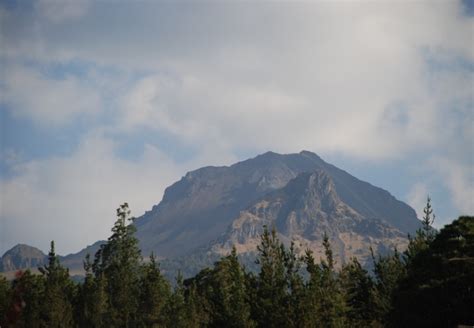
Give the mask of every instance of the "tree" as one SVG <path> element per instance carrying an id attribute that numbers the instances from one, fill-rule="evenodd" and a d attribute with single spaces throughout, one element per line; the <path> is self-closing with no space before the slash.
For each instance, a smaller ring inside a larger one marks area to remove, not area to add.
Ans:
<path id="1" fill-rule="evenodd" d="M 170 297 L 165 307 L 165 315 L 166 313 L 165 326 L 167 327 L 186 328 L 187 326 L 188 319 L 186 311 L 185 288 L 183 282 L 183 277 L 179 271 L 176 280 L 176 285 L 173 292 Z"/>
<path id="2" fill-rule="evenodd" d="M 31 273 L 30 270 L 17 272 L 11 286 L 9 305 L 2 326 L 9 327 L 31 327 L 33 328 L 40 327 L 41 321 L 41 315 L 45 282 L 43 275 L 36 275 Z"/>
<path id="3" fill-rule="evenodd" d="M 435 236 L 434 232 L 433 225 L 435 218 L 431 204 L 431 199 L 428 195 L 427 200 L 427 202 L 426 206 L 423 211 L 424 215 L 422 221 L 422 235 L 426 240 L 428 243 L 432 241 L 433 240 Z"/>
<path id="4" fill-rule="evenodd" d="M 5 326 L 7 326 L 7 311 L 8 313 L 10 307 L 11 291 L 11 283 L 5 278 L 6 277 L 0 276 L 0 327 Z"/>
<path id="5" fill-rule="evenodd" d="M 316 265 L 315 259 L 311 250 L 307 249 L 304 256 L 303 260 L 306 266 L 306 269 L 309 275 L 308 281 L 305 287 L 304 304 L 302 313 L 303 325 L 305 327 L 317 327 L 321 326 L 318 310 L 320 306 L 319 305 L 320 300 L 319 295 L 319 287 L 321 283 L 321 268 L 317 263 Z"/>
<path id="6" fill-rule="evenodd" d="M 125 203 L 117 209 L 117 219 L 112 230 L 112 236 L 108 238 L 107 243 L 103 244 L 96 254 L 93 269 L 96 279 L 105 284 L 105 289 L 107 296 L 108 303 L 106 317 L 106 322 L 108 326 L 123 327 L 128 327 L 132 326 L 136 323 L 139 303 L 140 269 L 140 264 L 142 259 L 140 250 L 138 246 L 138 241 L 134 235 L 136 229 L 133 223 L 134 218 L 130 216 L 129 203 Z"/>
<path id="7" fill-rule="evenodd" d="M 196 287 L 209 318 L 209 327 L 233 327 L 237 328 L 252 327 L 256 325 L 251 318 L 249 299 L 247 292 L 246 275 L 238 259 L 235 248 L 233 248 L 230 254 L 215 263 L 213 269 L 204 269 L 193 279 L 191 285 Z"/>
<path id="8" fill-rule="evenodd" d="M 289 249 L 285 254 L 285 261 L 286 279 L 288 291 L 287 312 L 290 327 L 299 327 L 303 325 L 304 300 L 305 291 L 303 279 L 300 273 L 301 267 L 301 260 L 296 253 L 294 243 L 292 242 Z"/>
<path id="9" fill-rule="evenodd" d="M 416 254 L 409 264 L 407 276 L 401 282 L 394 300 L 394 306 L 391 316 L 392 326 L 404 326 L 409 325 L 422 327 L 435 326 L 448 327 L 460 325 L 474 325 L 474 315 L 472 310 L 474 306 L 474 216 L 463 216 L 444 227 L 434 238 L 425 250 Z"/>
<path id="10" fill-rule="evenodd" d="M 261 243 L 257 248 L 259 253 L 256 264 L 260 264 L 260 272 L 258 278 L 256 313 L 257 313 L 257 321 L 260 326 L 273 327 L 289 327 L 291 323 L 287 315 L 287 304 L 288 304 L 285 262 L 285 249 L 283 244 L 279 241 L 274 227 L 270 233 L 265 225 L 261 239 Z"/>
<path id="11" fill-rule="evenodd" d="M 158 264 L 153 253 L 150 255 L 150 261 L 142 266 L 142 275 L 140 279 L 140 296 L 139 311 L 141 319 L 140 320 L 141 324 L 147 327 L 159 327 L 163 325 L 164 321 L 164 307 L 171 293 L 169 284 L 162 275 Z"/>
<path id="12" fill-rule="evenodd" d="M 407 262 L 410 267 L 410 261 L 420 253 L 424 251 L 428 248 L 430 243 L 432 242 L 436 235 L 436 231 L 432 225 L 435 219 L 435 215 L 431 204 L 431 199 L 428 195 L 426 207 L 423 209 L 424 215 L 421 221 L 422 227 L 418 229 L 414 238 L 409 235 L 409 244 L 404 254 Z"/>
<path id="13" fill-rule="evenodd" d="M 374 304 L 373 313 L 377 321 L 382 323 L 383 327 L 387 324 L 389 315 L 393 309 L 393 300 L 399 285 L 406 275 L 406 268 L 405 263 L 396 248 L 392 254 L 385 256 L 380 255 L 376 258 L 371 248 L 371 250 L 374 268 Z"/>
<path id="14" fill-rule="evenodd" d="M 75 295 L 75 286 L 69 278 L 69 270 L 61 266 L 59 259 L 55 252 L 55 248 L 54 241 L 51 241 L 51 247 L 48 256 L 48 264 L 43 267 L 38 268 L 45 278 L 45 288 L 42 302 L 41 319 L 42 326 L 47 327 L 69 327 L 73 326 L 74 319 L 73 314 L 73 308 L 72 301 Z"/>
<path id="15" fill-rule="evenodd" d="M 100 273 L 97 277 L 93 275 L 92 266 L 93 266 L 90 260 L 90 255 L 87 253 L 84 264 L 84 268 L 86 273 L 84 283 L 80 287 L 76 309 L 76 321 L 80 327 L 105 327 L 105 317 L 107 312 L 108 302 L 108 297 L 106 291 L 106 282 L 104 274 Z"/>
<path id="16" fill-rule="evenodd" d="M 312 259 L 313 263 L 307 261 L 307 265 L 313 273 L 312 277 L 310 271 L 310 284 L 309 288 L 312 295 L 314 307 L 313 311 L 318 319 L 318 326 L 325 327 L 342 327 L 345 323 L 345 304 L 343 294 L 336 274 L 333 267 L 335 263 L 332 250 L 330 244 L 328 235 L 324 232 L 323 239 L 323 246 L 325 254 L 325 259 L 321 259 L 319 270 L 315 269 L 314 259 Z"/>
<path id="17" fill-rule="evenodd" d="M 365 270 L 357 259 L 358 258 L 352 258 L 347 264 L 343 266 L 340 277 L 343 289 L 345 293 L 346 302 L 347 306 L 346 315 L 348 321 L 348 325 L 352 327 L 372 327 L 380 325 L 375 318 L 373 310 L 375 308 L 374 291 L 374 283 L 367 270 Z"/>

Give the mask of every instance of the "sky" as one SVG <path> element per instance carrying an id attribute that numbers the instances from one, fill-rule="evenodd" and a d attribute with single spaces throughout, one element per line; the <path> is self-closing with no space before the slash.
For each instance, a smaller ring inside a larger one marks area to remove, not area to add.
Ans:
<path id="1" fill-rule="evenodd" d="M 436 215 L 435 225 L 439 228 L 463 214 L 474 214 L 474 1 L 326 1 L 312 2 L 226 1 L 214 2 L 192 1 L 59 0 L 15 1 L 8 0 L 0 2 L 0 254 L 21 242 L 47 250 L 50 240 L 55 240 L 58 253 L 68 254 L 109 236 L 118 204 L 128 201 L 133 215 L 140 216 L 161 200 L 165 188 L 191 170 L 207 165 L 228 165 L 270 150 L 286 154 L 308 150 L 359 178 L 390 191 L 395 197 L 410 204 L 420 216 L 429 193 Z"/>

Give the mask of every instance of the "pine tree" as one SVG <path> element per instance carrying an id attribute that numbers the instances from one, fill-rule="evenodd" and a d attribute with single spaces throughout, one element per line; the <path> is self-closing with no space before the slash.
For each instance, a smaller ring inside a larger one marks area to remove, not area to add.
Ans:
<path id="1" fill-rule="evenodd" d="M 321 259 L 321 278 L 318 290 L 320 299 L 318 315 L 322 321 L 324 327 L 340 327 L 344 326 L 345 303 L 334 268 L 335 262 L 328 235 L 324 232 L 323 239 L 323 245 L 325 252 L 325 259 Z"/>
<path id="2" fill-rule="evenodd" d="M 210 327 L 233 327 L 237 328 L 252 327 L 256 324 L 251 319 L 249 299 L 248 299 L 245 272 L 240 264 L 237 256 L 235 247 L 233 247 L 231 254 L 216 262 L 209 279 L 208 284 L 210 288 L 206 288 L 207 292 L 207 302 L 211 303 L 212 310 Z"/>
<path id="3" fill-rule="evenodd" d="M 185 296 L 186 322 L 186 327 L 191 328 L 208 327 L 210 319 L 210 314 L 207 309 L 206 298 L 199 292 L 194 279 L 189 280 Z"/>
<path id="4" fill-rule="evenodd" d="M 285 261 L 286 277 L 288 292 L 288 305 L 287 315 L 290 323 L 289 327 L 301 327 L 303 324 L 302 314 L 304 310 L 304 296 L 305 292 L 303 279 L 300 273 L 301 265 L 301 261 L 296 253 L 294 243 L 292 242 L 289 249 L 285 255 Z"/>
<path id="5" fill-rule="evenodd" d="M 422 221 L 422 232 L 424 237 L 429 244 L 434 238 L 435 236 L 433 229 L 433 225 L 435 218 L 431 204 L 431 199 L 428 195 L 427 200 L 427 202 L 426 206 L 423 211 L 424 215 Z"/>
<path id="6" fill-rule="evenodd" d="M 69 278 L 69 271 L 60 265 L 58 256 L 56 255 L 54 241 L 52 241 L 50 251 L 48 255 L 48 263 L 45 267 L 38 268 L 45 278 L 45 285 L 44 294 L 42 302 L 41 319 L 41 325 L 45 327 L 69 327 L 73 326 L 73 308 L 72 301 L 74 297 L 75 287 L 71 280 Z"/>
<path id="7" fill-rule="evenodd" d="M 323 239 L 323 245 L 325 257 L 318 266 L 315 262 L 314 256 L 311 251 L 307 250 L 304 259 L 309 276 L 309 279 L 306 287 L 304 319 L 304 327 L 343 327 L 345 324 L 345 316 L 346 308 L 343 291 L 337 275 L 334 269 L 335 262 L 328 236 L 324 232 Z"/>
<path id="8" fill-rule="evenodd" d="M 108 303 L 106 317 L 106 324 L 110 326 L 119 327 L 130 327 L 136 324 L 139 302 L 139 290 L 141 253 L 138 245 L 138 241 L 134 235 L 136 229 L 133 223 L 134 218 L 130 216 L 130 210 L 126 202 L 117 209 L 117 219 L 112 230 L 112 235 L 96 254 L 95 260 L 93 266 L 95 276 L 100 282 L 105 284 L 105 289 L 107 296 Z"/>
<path id="9" fill-rule="evenodd" d="M 274 227 L 270 233 L 265 225 L 261 239 L 261 243 L 257 248 L 259 253 L 257 263 L 260 264 L 260 272 L 258 278 L 257 301 L 257 309 L 258 317 L 257 319 L 259 326 L 272 327 L 289 327 L 291 323 L 286 315 L 288 307 L 287 287 L 285 263 L 285 249 L 283 244 L 278 239 Z"/>
<path id="10" fill-rule="evenodd" d="M 320 327 L 321 325 L 318 311 L 320 299 L 318 290 L 321 283 L 321 277 L 322 275 L 320 266 L 316 264 L 315 259 L 311 250 L 307 249 L 304 256 L 303 260 L 306 266 L 306 269 L 309 275 L 308 281 L 305 287 L 304 304 L 302 314 L 303 327 Z"/>
<path id="11" fill-rule="evenodd" d="M 150 255 L 150 261 L 142 266 L 142 276 L 140 280 L 140 302 L 139 306 L 140 320 L 141 324 L 147 327 L 161 327 L 164 323 L 164 311 L 165 305 L 171 293 L 169 284 L 162 275 L 158 264 L 153 253 Z"/>
<path id="12" fill-rule="evenodd" d="M 425 250 L 416 254 L 408 264 L 408 271 L 406 276 L 401 282 L 396 292 L 391 313 L 391 327 L 411 325 L 421 327 L 454 327 L 459 325 L 474 326 L 474 292 L 474 217 L 464 216 L 447 225 L 436 234 Z"/>
<path id="13" fill-rule="evenodd" d="M 180 271 L 176 279 L 176 285 L 173 292 L 168 300 L 167 304 L 165 306 L 165 327 L 187 328 L 188 318 L 186 311 L 185 288 L 183 282 L 183 278 Z"/>
<path id="14" fill-rule="evenodd" d="M 374 291 L 374 284 L 372 279 L 367 270 L 365 270 L 357 259 L 352 257 L 351 261 L 342 268 L 340 277 L 345 295 L 347 307 L 346 316 L 348 321 L 347 324 L 352 327 L 374 327 L 380 325 L 375 319 L 373 313 L 373 309 L 375 308 Z"/>
<path id="15" fill-rule="evenodd" d="M 1 325 L 7 327 L 28 327 L 35 328 L 40 327 L 41 321 L 41 317 L 45 282 L 43 275 L 32 274 L 29 269 L 25 271 L 18 271 L 12 283 L 10 296 L 9 307 L 7 311 L 5 320 L 7 324 Z"/>
<path id="16" fill-rule="evenodd" d="M 436 235 L 436 231 L 432 225 L 435 219 L 435 215 L 431 204 L 431 199 L 428 195 L 427 200 L 426 207 L 423 209 L 424 215 L 421 222 L 422 226 L 420 229 L 418 229 L 414 238 L 409 235 L 409 244 L 404 254 L 409 267 L 411 265 L 410 263 L 418 254 L 427 250 L 430 244 L 434 239 Z"/>
<path id="17" fill-rule="evenodd" d="M 401 256 L 395 248 L 393 254 L 385 256 L 380 255 L 376 258 L 371 248 L 371 250 L 374 268 L 374 290 L 373 294 L 374 300 L 374 307 L 373 312 L 377 321 L 382 323 L 385 327 L 388 321 L 388 317 L 393 308 L 393 301 L 401 281 L 406 278 L 406 266 Z"/>
<path id="18" fill-rule="evenodd" d="M 106 326 L 105 322 L 105 318 L 107 311 L 108 299 L 105 287 L 106 287 L 106 281 L 103 273 L 96 277 L 93 272 L 89 254 L 87 254 L 84 264 L 84 268 L 86 273 L 84 282 L 80 288 L 78 300 L 78 304 L 76 306 L 76 321 L 80 327 L 90 327 L 97 328 Z"/>
<path id="19" fill-rule="evenodd" d="M 11 285 L 9 281 L 4 277 L 0 275 L 0 327 L 5 326 L 6 328 L 7 324 L 7 313 L 10 307 L 11 293 Z"/>

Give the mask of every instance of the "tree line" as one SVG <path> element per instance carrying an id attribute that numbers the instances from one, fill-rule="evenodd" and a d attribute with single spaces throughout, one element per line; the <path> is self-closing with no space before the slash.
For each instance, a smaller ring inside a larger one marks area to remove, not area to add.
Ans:
<path id="1" fill-rule="evenodd" d="M 409 241 L 408 249 L 402 253 L 396 250 L 390 255 L 372 255 L 373 269 L 368 272 L 355 257 L 337 269 L 327 234 L 323 239 L 325 257 L 318 262 L 309 249 L 302 257 L 297 255 L 293 245 L 286 247 L 279 241 L 276 231 L 265 227 L 258 250 L 257 262 L 260 271 L 256 273 L 248 272 L 239 262 L 235 249 L 230 254 L 186 281 L 179 273 L 173 287 L 162 275 L 158 263 L 152 253 L 149 261 L 143 261 L 127 203 L 117 208 L 117 218 L 108 241 L 98 250 L 92 260 L 88 255 L 84 263 L 85 279 L 81 284 L 71 280 L 68 269 L 61 266 L 52 241 L 47 264 L 40 269 L 41 274 L 32 274 L 29 270 L 19 271 L 12 282 L 0 277 L 0 327 L 271 327 L 454 327 L 459 324 L 474 325 L 474 217 L 462 216 L 438 232 L 432 228 L 434 217 L 428 198 L 422 227 Z"/>

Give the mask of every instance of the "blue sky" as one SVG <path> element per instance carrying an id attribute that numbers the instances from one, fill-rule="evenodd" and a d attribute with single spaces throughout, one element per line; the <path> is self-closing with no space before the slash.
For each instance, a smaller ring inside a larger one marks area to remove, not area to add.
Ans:
<path id="1" fill-rule="evenodd" d="M 439 227 L 461 214 L 474 214 L 473 108 L 474 70 L 474 13 L 472 1 L 338 2 L 191 2 L 38 0 L 34 1 L 5 1 L 0 6 L 0 206 L 0 254 L 17 243 L 27 243 L 46 250 L 51 239 L 55 240 L 60 253 L 72 252 L 107 236 L 114 220 L 114 209 L 126 200 L 137 217 L 161 200 L 164 188 L 191 170 L 206 165 L 227 165 L 270 150 L 286 154 L 307 149 L 359 178 L 384 188 L 420 212 L 429 193 L 432 197 Z"/>

